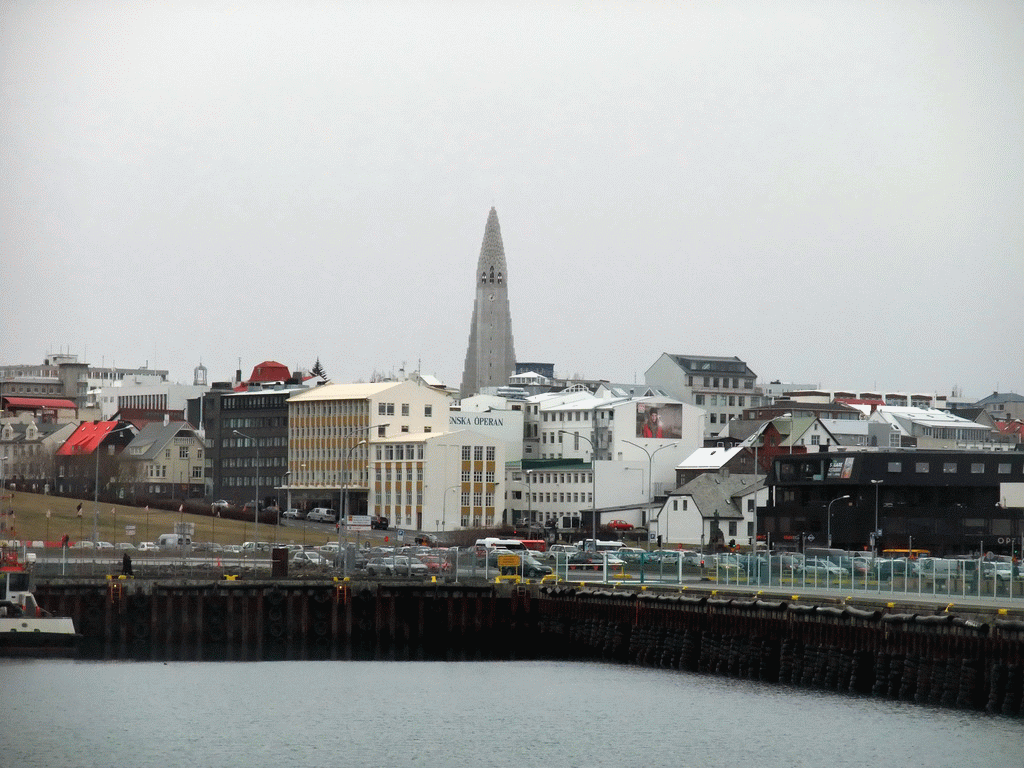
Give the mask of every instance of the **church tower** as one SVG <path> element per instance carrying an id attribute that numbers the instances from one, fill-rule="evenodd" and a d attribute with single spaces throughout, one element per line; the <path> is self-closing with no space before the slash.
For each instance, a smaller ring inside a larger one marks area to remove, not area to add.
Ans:
<path id="1" fill-rule="evenodd" d="M 505 386 L 516 366 L 507 289 L 507 270 L 497 211 L 492 207 L 488 217 L 475 276 L 476 288 L 473 313 L 461 390 L 462 397 L 471 396 L 484 387 Z"/>

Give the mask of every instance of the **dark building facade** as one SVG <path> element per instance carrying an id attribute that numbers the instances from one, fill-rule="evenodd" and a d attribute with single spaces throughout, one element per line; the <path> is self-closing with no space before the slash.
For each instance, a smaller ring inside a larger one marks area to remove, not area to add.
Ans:
<path id="1" fill-rule="evenodd" d="M 207 448 L 207 485 L 209 495 L 216 499 L 224 499 L 240 505 L 253 501 L 258 494 L 261 506 L 284 503 L 280 488 L 287 484 L 288 447 L 288 397 L 307 388 L 285 385 L 261 387 L 257 385 L 244 391 L 235 391 L 228 385 L 215 385 L 203 398 L 202 408 Z"/>
<path id="2" fill-rule="evenodd" d="M 888 548 L 926 548 L 936 555 L 966 554 L 982 550 L 1005 554 L 1020 554 L 1024 534 L 1023 509 L 1002 507 L 1000 490 L 1003 483 L 1024 483 L 1024 452 L 894 450 L 888 451 L 838 451 L 779 456 L 774 460 L 769 477 L 769 503 L 759 519 L 759 536 L 768 536 L 772 546 L 795 548 L 805 545 L 826 546 L 830 532 L 832 547 L 862 551 L 872 546 L 872 530 L 879 529 L 878 551 Z"/>

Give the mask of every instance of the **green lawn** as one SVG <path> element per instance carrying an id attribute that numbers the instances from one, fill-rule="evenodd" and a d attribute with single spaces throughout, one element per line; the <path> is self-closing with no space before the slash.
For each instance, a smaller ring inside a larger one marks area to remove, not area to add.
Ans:
<path id="1" fill-rule="evenodd" d="M 14 512 L 14 518 L 4 514 L 0 519 L 7 527 L 0 535 L 0 540 L 11 539 L 57 541 L 66 533 L 74 541 L 92 538 L 95 509 L 99 540 L 113 543 L 129 541 L 135 543 L 155 540 L 160 534 L 173 532 L 175 523 L 181 521 L 195 523 L 195 541 L 215 541 L 221 544 L 241 543 L 253 538 L 253 524 L 207 516 L 158 510 L 101 502 L 96 506 L 90 501 L 16 491 L 8 491 L 3 492 L 0 509 L 3 513 Z M 303 543 L 316 545 L 336 541 L 336 537 L 320 532 L 308 531 L 306 541 L 300 528 L 280 527 L 277 538 L 281 543 Z M 260 524 L 259 539 L 274 542 L 274 526 Z M 127 536 L 125 529 L 128 524 L 136 527 L 135 536 Z M 80 502 L 83 508 L 81 518 L 76 511 Z M 13 521 L 14 531 L 9 530 Z"/>

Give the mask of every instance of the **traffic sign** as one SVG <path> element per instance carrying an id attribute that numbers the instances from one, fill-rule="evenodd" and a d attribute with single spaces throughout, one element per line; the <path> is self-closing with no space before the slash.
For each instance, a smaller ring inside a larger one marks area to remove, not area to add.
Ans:
<path id="1" fill-rule="evenodd" d="M 813 542 L 814 540 L 814 535 L 812 534 L 807 534 L 805 538 L 806 542 Z"/>
<path id="2" fill-rule="evenodd" d="M 398 530 L 396 534 L 396 537 L 398 541 L 403 541 L 405 537 L 405 531 L 403 530 Z"/>

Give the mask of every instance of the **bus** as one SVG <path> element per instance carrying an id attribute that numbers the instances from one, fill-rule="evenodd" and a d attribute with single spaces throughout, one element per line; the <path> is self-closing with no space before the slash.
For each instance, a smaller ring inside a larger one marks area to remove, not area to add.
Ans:
<path id="1" fill-rule="evenodd" d="M 545 552 L 547 549 L 547 542 L 542 539 L 519 539 L 525 548 L 538 552 Z"/>
<path id="2" fill-rule="evenodd" d="M 883 549 L 882 556 L 889 559 L 908 558 L 914 560 L 923 557 L 930 557 L 930 550 L 924 549 Z"/>

